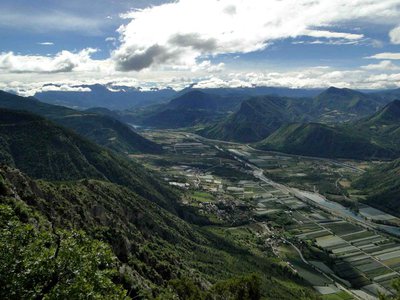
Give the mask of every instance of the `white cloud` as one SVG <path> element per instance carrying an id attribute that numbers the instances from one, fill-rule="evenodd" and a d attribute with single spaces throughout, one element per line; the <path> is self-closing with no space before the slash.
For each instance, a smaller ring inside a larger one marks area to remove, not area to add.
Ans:
<path id="1" fill-rule="evenodd" d="M 55 44 L 52 42 L 39 42 L 36 44 L 46 46 L 51 46 Z"/>
<path id="2" fill-rule="evenodd" d="M 325 88 L 331 86 L 335 86 L 345 88 L 372 89 L 377 89 L 394 88 L 400 86 L 400 73 L 390 74 L 381 73 L 374 75 L 370 75 L 367 71 L 361 70 L 356 70 L 352 71 L 346 70 L 334 70 L 330 68 L 324 68 L 316 67 L 303 70 L 286 72 L 266 72 L 232 73 L 227 76 L 223 77 L 212 76 L 198 81 L 195 86 L 201 88 L 236 87 L 270 86 L 277 87 L 302 88 Z"/>
<path id="3" fill-rule="evenodd" d="M 210 62 L 212 61 L 206 60 L 200 63 L 192 68 L 191 71 L 194 72 L 201 70 L 204 70 L 210 73 L 222 72 L 224 70 L 225 66 L 225 63 L 213 64 Z"/>
<path id="4" fill-rule="evenodd" d="M 343 33 L 341 32 L 332 32 L 324 30 L 305 30 L 304 35 L 312 37 L 321 38 L 332 38 L 343 39 L 354 40 L 358 40 L 364 37 L 364 35 L 362 34 Z"/>
<path id="5" fill-rule="evenodd" d="M 396 44 L 400 44 L 400 26 L 398 27 L 397 27 L 393 29 L 389 32 L 389 36 L 391 41 L 391 43 Z"/>
<path id="6" fill-rule="evenodd" d="M 190 76 L 185 73 L 181 76 L 175 71 L 171 71 L 154 74 L 154 72 L 140 72 L 141 78 L 135 78 L 118 73 L 107 76 L 102 73 L 95 72 L 89 77 L 84 73 L 76 73 L 66 79 L 62 73 L 46 74 L 38 74 L 35 83 L 23 79 L 14 81 L 13 76 L 22 74 L 5 75 L 0 72 L 0 89 L 12 91 L 25 96 L 31 96 L 38 92 L 46 90 L 62 90 L 89 91 L 80 89 L 82 85 L 103 84 L 114 89 L 121 89 L 125 87 L 139 88 L 143 90 L 149 90 L 153 88 L 162 88 L 171 87 L 176 90 L 180 90 L 196 82 L 196 87 L 206 88 L 221 87 L 243 87 L 266 86 L 297 88 L 324 88 L 330 86 L 364 89 L 380 89 L 400 87 L 400 72 L 381 70 L 368 70 L 364 69 L 354 70 L 339 70 L 326 66 L 315 67 L 283 72 L 253 72 L 239 71 L 228 73 L 226 72 L 200 75 L 189 72 Z"/>
<path id="7" fill-rule="evenodd" d="M 11 73 L 59 73 L 77 71 L 88 71 L 99 70 L 99 69 L 104 61 L 93 61 L 90 56 L 98 50 L 91 48 L 87 48 L 77 53 L 73 53 L 65 50 L 58 53 L 53 57 L 34 55 L 17 55 L 12 52 L 0 53 L 0 71 Z"/>
<path id="8" fill-rule="evenodd" d="M 49 85 L 45 85 L 39 90 L 36 92 L 42 91 L 40 92 L 53 91 L 57 91 L 76 92 L 91 92 L 91 89 L 88 87 L 76 86 L 72 86 L 65 84 L 60 85 L 48 84 Z"/>
<path id="9" fill-rule="evenodd" d="M 370 59 L 377 59 L 394 60 L 400 60 L 400 53 L 386 52 L 383 53 L 379 53 L 365 58 Z"/>
<path id="10" fill-rule="evenodd" d="M 370 41 L 371 45 L 375 48 L 383 48 L 384 44 L 382 41 L 375 39 L 371 39 Z"/>
<path id="11" fill-rule="evenodd" d="M 364 66 L 360 67 L 363 69 L 368 70 L 373 70 L 371 71 L 378 70 L 383 70 L 390 71 L 399 70 L 400 68 L 400 67 L 394 64 L 389 60 L 385 60 L 375 64 L 371 64 Z"/>
<path id="12" fill-rule="evenodd" d="M 98 19 L 80 16 L 76 14 L 69 13 L 58 11 L 52 11 L 29 13 L 16 10 L 11 10 L 2 8 L 0 11 L 0 27 L 5 28 L 22 29 L 41 33 L 50 31 L 52 32 L 56 31 L 67 32 L 84 32 L 89 35 L 100 35 L 104 27 L 108 25 L 103 19 Z"/>
<path id="13" fill-rule="evenodd" d="M 360 40 L 364 35 L 347 32 L 338 32 L 334 30 L 339 24 L 357 20 L 366 21 L 370 23 L 389 24 L 395 24 L 400 17 L 398 1 L 388 0 L 338 0 L 334 1 L 320 0 L 254 0 L 250 1 L 242 0 L 181 0 L 174 2 L 125 13 L 123 17 L 132 20 L 119 28 L 121 46 L 114 51 L 113 55 L 117 68 L 122 71 L 140 70 L 160 65 L 195 66 L 204 56 L 228 53 L 246 53 L 262 50 L 275 40 L 293 37 L 306 36 L 354 41 Z"/>

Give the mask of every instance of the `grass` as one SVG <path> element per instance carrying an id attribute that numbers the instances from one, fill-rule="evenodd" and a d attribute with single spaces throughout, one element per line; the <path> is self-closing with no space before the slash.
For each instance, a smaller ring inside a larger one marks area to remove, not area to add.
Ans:
<path id="1" fill-rule="evenodd" d="M 346 292 L 344 291 L 340 291 L 342 292 L 334 293 L 336 294 L 323 295 L 320 297 L 324 300 L 349 300 L 354 299 L 353 297 Z"/>
<path id="2" fill-rule="evenodd" d="M 192 194 L 192 197 L 196 200 L 200 202 L 213 202 L 215 199 L 215 197 L 209 193 L 205 192 L 198 191 L 194 191 Z"/>
<path id="3" fill-rule="evenodd" d="M 356 232 L 353 234 L 342 237 L 344 240 L 349 241 L 353 241 L 359 239 L 365 238 L 368 237 L 376 235 L 373 232 L 369 231 L 364 231 L 362 232 Z"/>
<path id="4" fill-rule="evenodd" d="M 301 277 L 311 285 L 314 286 L 323 286 L 327 284 L 332 283 L 328 279 L 321 275 L 318 271 L 314 270 L 311 266 L 304 263 L 299 256 L 297 252 L 293 247 L 289 246 L 285 246 L 280 248 L 280 252 L 284 254 L 289 261 L 294 267 L 298 271 L 298 275 Z"/>
<path id="5" fill-rule="evenodd" d="M 397 258 L 393 258 L 388 260 L 382 261 L 385 265 L 391 266 L 396 265 L 400 263 L 400 257 L 395 257 Z"/>

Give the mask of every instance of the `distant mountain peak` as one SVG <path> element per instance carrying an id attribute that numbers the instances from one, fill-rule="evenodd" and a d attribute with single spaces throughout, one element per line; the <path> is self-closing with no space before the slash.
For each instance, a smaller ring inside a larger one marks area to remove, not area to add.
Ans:
<path id="1" fill-rule="evenodd" d="M 332 86 L 320 94 L 336 95 L 340 95 L 345 96 L 351 94 L 359 94 L 360 92 L 346 88 L 339 88 Z"/>
<path id="2" fill-rule="evenodd" d="M 329 93 L 333 92 L 337 92 L 343 90 L 343 89 L 332 86 L 330 87 L 324 91 Z"/>
<path id="3" fill-rule="evenodd" d="M 203 97 L 208 95 L 210 95 L 202 91 L 198 90 L 191 90 L 178 97 L 176 99 L 182 98 L 197 97 Z"/>
<path id="4" fill-rule="evenodd" d="M 179 108 L 194 109 L 217 109 L 219 103 L 221 99 L 220 96 L 207 93 L 197 90 L 192 90 L 171 100 L 166 108 L 173 109 Z"/>

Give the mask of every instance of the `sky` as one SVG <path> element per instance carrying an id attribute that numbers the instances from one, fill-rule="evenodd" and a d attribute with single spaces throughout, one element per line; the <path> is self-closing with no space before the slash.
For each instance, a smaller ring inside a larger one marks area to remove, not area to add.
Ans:
<path id="1" fill-rule="evenodd" d="M 383 89 L 400 87 L 400 0 L 177 0 L 173 1 L 149 0 L 1 0 L 0 8 L 0 89 L 14 92 L 24 95 L 33 95 L 37 92 L 49 90 L 83 91 L 88 90 L 84 85 L 99 83 L 112 87 L 125 86 L 145 89 L 170 87 L 178 90 L 193 84 L 201 88 L 268 86 L 299 88 L 318 88 L 332 86 L 362 89 Z"/>

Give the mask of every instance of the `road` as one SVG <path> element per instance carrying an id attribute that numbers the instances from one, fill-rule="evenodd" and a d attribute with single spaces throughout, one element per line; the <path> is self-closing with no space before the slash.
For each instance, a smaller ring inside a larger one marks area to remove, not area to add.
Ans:
<path id="1" fill-rule="evenodd" d="M 369 229 L 382 230 L 375 224 L 356 215 L 347 209 L 336 203 L 331 203 L 321 195 L 317 193 L 306 192 L 280 184 L 270 179 L 265 176 L 262 169 L 236 155 L 231 152 L 232 157 L 237 161 L 249 168 L 253 171 L 253 176 L 259 180 L 269 185 L 286 193 L 288 193 L 307 204 L 324 210 L 343 219 L 357 224 Z M 226 145 L 244 145 L 238 143 L 215 140 L 204 138 L 200 136 L 192 134 L 191 137 L 203 142 L 210 142 L 219 151 L 227 151 L 223 147 L 215 144 L 216 143 L 222 143 Z M 348 164 L 330 159 L 315 157 L 295 156 L 305 158 L 328 162 L 343 167 L 345 167 L 357 172 L 363 172 L 365 171 Z M 317 271 L 334 282 L 338 288 L 352 295 L 356 299 L 362 299 L 362 298 L 330 276 L 317 268 L 316 269 Z M 310 265 L 301 252 L 293 243 L 283 238 L 284 242 L 285 241 L 293 247 L 299 255 L 301 259 L 305 264 Z M 383 265 L 381 262 L 364 251 L 360 251 L 365 255 L 372 258 L 375 261 Z M 249 145 L 245 145 L 253 151 L 260 151 L 253 148 Z M 318 202 L 315 198 L 322 198 L 322 202 Z M 323 205 L 325 200 L 331 207 Z M 389 268 L 392 271 L 400 275 L 397 271 Z M 280 153 L 274 152 L 281 155 L 292 156 Z M 331 231 L 324 227 L 322 227 L 326 230 Z M 341 179 L 339 178 L 337 182 Z"/>
<path id="2" fill-rule="evenodd" d="M 308 195 L 303 191 L 280 184 L 271 180 L 264 175 L 262 169 L 231 153 L 235 160 L 243 164 L 247 167 L 253 170 L 253 175 L 260 180 L 280 190 L 290 194 L 309 205 L 317 207 L 351 222 L 356 223 L 366 228 L 377 230 L 400 237 L 400 230 L 391 226 L 387 226 L 379 225 L 356 215 L 348 209 L 339 204 L 326 200 L 325 197 L 317 193 L 310 193 Z M 359 172 L 366 172 L 363 170 L 346 163 L 326 158 L 292 155 L 276 152 L 268 152 L 270 153 L 274 153 L 291 157 L 299 157 L 327 162 Z M 218 151 L 225 151 L 225 149 L 215 144 L 216 143 L 221 143 L 229 145 L 243 146 L 244 144 L 234 142 L 230 142 L 205 138 L 196 134 L 190 133 L 185 133 L 187 137 L 190 137 L 199 141 L 200 142 L 210 142 Z M 319 203 L 312 198 L 317 197 L 322 198 L 324 203 Z M 245 145 L 251 150 L 260 152 L 260 150 L 254 149 L 249 145 Z M 310 198 L 311 194 L 315 196 Z"/>
<path id="3" fill-rule="evenodd" d="M 270 153 L 291 157 L 302 158 L 306 159 L 322 161 L 331 163 L 335 165 L 347 168 L 352 170 L 356 172 L 360 172 L 364 174 L 365 170 L 356 167 L 347 163 L 346 163 L 332 159 L 327 158 L 310 156 L 296 155 L 279 152 L 273 151 L 265 151 L 253 148 L 251 145 L 234 142 L 225 141 L 221 140 L 213 139 L 206 138 L 196 134 L 192 133 L 185 133 L 187 137 L 189 137 L 202 141 L 213 143 L 223 143 L 229 145 L 241 146 L 245 146 L 251 150 L 253 151 Z"/>
<path id="4" fill-rule="evenodd" d="M 315 269 L 325 277 L 330 280 L 334 282 L 337 287 L 342 290 L 353 296 L 355 299 L 359 300 L 363 300 L 363 299 L 359 297 L 359 296 L 349 289 L 343 285 L 339 283 L 328 275 L 322 271 L 317 268 L 314 267 L 314 270 Z M 300 257 L 303 262 L 308 265 L 311 265 L 304 257 L 302 253 L 298 247 L 291 242 L 285 239 L 282 240 L 284 240 L 293 247 Z"/>

